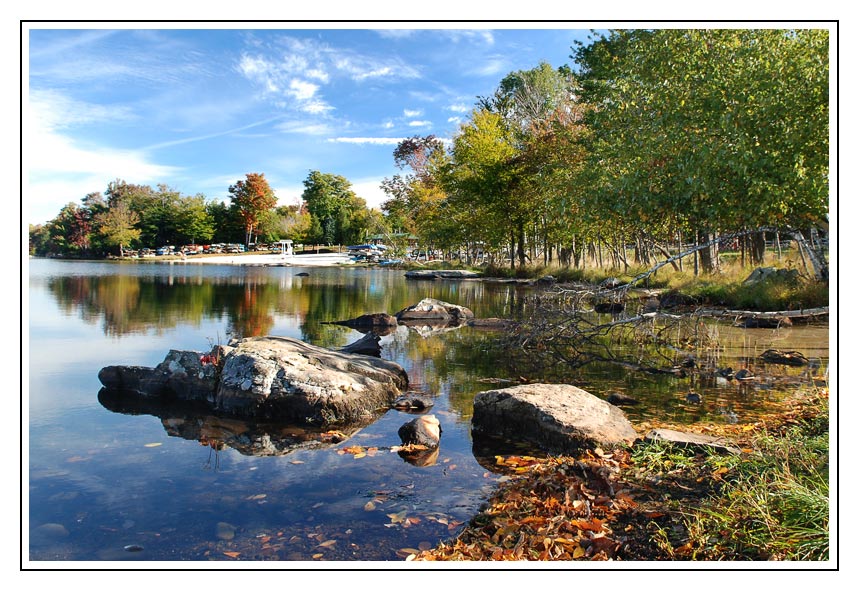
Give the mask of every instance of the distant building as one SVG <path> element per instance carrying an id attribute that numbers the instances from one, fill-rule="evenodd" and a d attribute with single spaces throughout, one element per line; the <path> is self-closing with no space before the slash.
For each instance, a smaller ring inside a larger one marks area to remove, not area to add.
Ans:
<path id="1" fill-rule="evenodd" d="M 367 240 L 372 244 L 386 244 L 390 242 L 400 242 L 406 239 L 407 243 L 407 248 L 415 248 L 419 241 L 418 237 L 408 233 L 392 233 L 390 234 L 378 234 L 369 236 Z"/>

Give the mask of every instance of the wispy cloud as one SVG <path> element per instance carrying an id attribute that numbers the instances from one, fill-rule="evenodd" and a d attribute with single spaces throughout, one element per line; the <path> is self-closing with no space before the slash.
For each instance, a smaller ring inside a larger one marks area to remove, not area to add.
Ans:
<path id="1" fill-rule="evenodd" d="M 452 105 L 448 106 L 448 110 L 458 113 L 468 113 L 472 108 L 467 105 L 462 103 L 452 104 Z"/>
<path id="2" fill-rule="evenodd" d="M 104 147 L 94 148 L 82 146 L 50 125 L 51 116 L 41 116 L 29 104 L 25 118 L 25 131 L 22 144 L 23 164 L 29 175 L 24 194 L 30 206 L 30 218 L 38 223 L 46 221 L 57 214 L 56 203 L 60 200 L 77 202 L 89 192 L 103 191 L 111 180 L 121 178 L 134 183 L 147 183 L 160 182 L 179 171 L 177 167 L 161 165 L 151 160 L 151 155 L 145 150 L 122 150 Z"/>
<path id="3" fill-rule="evenodd" d="M 393 39 L 403 39 L 415 36 L 421 31 L 417 29 L 376 29 L 375 32 L 384 38 Z"/>
<path id="4" fill-rule="evenodd" d="M 423 114 L 423 110 L 416 110 L 404 109 L 403 113 L 405 117 L 410 118 L 419 116 Z"/>
<path id="5" fill-rule="evenodd" d="M 276 121 L 283 117 L 277 116 L 230 129 L 201 135 L 176 139 L 155 144 L 146 147 L 145 150 L 152 150 L 184 144 L 225 136 L 232 135 Z"/>
<path id="6" fill-rule="evenodd" d="M 482 76 L 496 76 L 507 71 L 509 69 L 508 60 L 504 56 L 497 55 L 488 57 L 482 65 L 472 70 L 476 74 Z"/>
<path id="7" fill-rule="evenodd" d="M 427 120 L 413 120 L 415 121 L 411 121 L 407 124 L 411 127 L 430 127 L 432 126 L 432 122 Z"/>
<path id="8" fill-rule="evenodd" d="M 326 141 L 336 143 L 359 144 L 386 145 L 397 145 L 405 138 L 375 137 L 337 137 L 335 138 L 331 138 Z"/>
<path id="9" fill-rule="evenodd" d="M 236 71 L 256 85 L 264 97 L 274 99 L 276 105 L 282 108 L 292 107 L 307 113 L 317 115 L 325 114 L 334 108 L 323 96 L 323 86 L 330 84 L 337 78 L 347 78 L 358 83 L 373 79 L 391 79 L 416 78 L 420 76 L 418 70 L 396 57 L 366 55 L 350 49 L 337 47 L 312 39 L 302 39 L 285 35 L 279 37 L 273 42 L 265 42 L 253 36 L 249 38 L 247 49 L 236 64 Z"/>
<path id="10" fill-rule="evenodd" d="M 455 43 L 466 42 L 478 43 L 488 45 L 494 45 L 495 41 L 494 35 L 491 30 L 477 29 L 445 29 L 445 30 L 436 31 Z"/>
<path id="11" fill-rule="evenodd" d="M 82 124 L 111 121 L 132 121 L 138 118 L 129 106 L 109 106 L 90 103 L 73 99 L 55 90 L 47 90 L 31 89 L 29 95 L 30 115 L 39 126 L 44 129 L 59 129 L 72 127 Z"/>
<path id="12" fill-rule="evenodd" d="M 309 101 L 314 97 L 319 88 L 318 85 L 298 79 L 294 79 L 290 81 L 289 86 L 288 93 L 299 101 Z"/>

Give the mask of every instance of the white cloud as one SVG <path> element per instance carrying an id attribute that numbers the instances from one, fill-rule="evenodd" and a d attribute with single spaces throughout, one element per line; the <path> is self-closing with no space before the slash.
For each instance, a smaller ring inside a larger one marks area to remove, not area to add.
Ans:
<path id="1" fill-rule="evenodd" d="M 385 38 L 401 39 L 410 37 L 419 32 L 415 29 L 379 29 L 374 32 Z"/>
<path id="2" fill-rule="evenodd" d="M 494 45 L 494 36 L 492 30 L 472 29 L 447 29 L 439 32 L 455 43 L 462 41 L 467 41 L 477 43 L 482 43 L 488 45 Z"/>
<path id="3" fill-rule="evenodd" d="M 305 74 L 307 77 L 319 80 L 323 83 L 328 83 L 330 78 L 329 74 L 325 71 L 321 69 L 317 68 L 313 68 L 306 71 Z"/>
<path id="4" fill-rule="evenodd" d="M 331 138 L 327 140 L 328 142 L 337 143 L 365 144 L 382 145 L 397 145 L 405 138 L 373 137 L 338 137 L 336 138 Z"/>
<path id="5" fill-rule="evenodd" d="M 54 90 L 29 90 L 30 116 L 36 119 L 39 126 L 44 129 L 60 129 L 88 123 L 110 121 L 129 121 L 138 119 L 132 110 L 125 106 L 110 106 L 100 105 L 74 100 Z"/>
<path id="6" fill-rule="evenodd" d="M 23 196 L 30 206 L 30 218 L 33 223 L 41 223 L 53 218 L 68 201 L 77 202 L 89 192 L 103 191 L 111 181 L 121 178 L 128 182 L 144 184 L 162 182 L 164 178 L 177 173 L 180 168 L 154 163 L 146 150 L 121 150 L 105 146 L 83 146 L 52 127 L 55 123 L 57 114 L 69 104 L 59 100 L 59 107 L 54 110 L 55 104 L 45 100 L 38 100 L 27 105 L 22 136 L 22 149 L 23 169 L 29 172 Z"/>
<path id="7" fill-rule="evenodd" d="M 410 118 L 419 116 L 423 114 L 423 110 L 416 110 L 404 109 L 403 113 L 405 117 Z"/>
<path id="8" fill-rule="evenodd" d="M 290 81 L 289 90 L 289 94 L 300 101 L 307 101 L 314 97 L 319 87 L 318 85 L 301 80 L 294 79 Z"/>
<path id="9" fill-rule="evenodd" d="M 325 113 L 334 109 L 331 105 L 329 105 L 323 101 L 319 100 L 314 100 L 306 103 L 301 106 L 301 110 L 308 113 L 313 114 L 321 114 Z"/>
<path id="10" fill-rule="evenodd" d="M 388 120 L 389 121 L 385 121 L 382 126 L 385 129 L 390 129 L 394 127 L 394 123 L 392 121 Z"/>
<path id="11" fill-rule="evenodd" d="M 453 104 L 448 107 L 448 110 L 459 113 L 468 113 L 471 109 L 469 106 L 461 103 Z"/>
<path id="12" fill-rule="evenodd" d="M 427 120 L 413 120 L 415 121 L 411 121 L 407 124 L 411 127 L 428 127 L 432 126 L 432 122 Z"/>
<path id="13" fill-rule="evenodd" d="M 328 135 L 332 130 L 330 126 L 324 123 L 312 123 L 305 121 L 289 121 L 280 123 L 275 128 L 284 133 L 291 133 L 313 135 Z"/>
<path id="14" fill-rule="evenodd" d="M 481 66 L 473 70 L 477 74 L 483 76 L 495 76 L 508 70 L 509 66 L 506 58 L 502 56 L 492 56 Z"/>
<path id="15" fill-rule="evenodd" d="M 365 199 L 369 208 L 381 209 L 381 204 L 390 198 L 381 188 L 381 184 L 382 178 L 363 178 L 352 182 L 352 186 L 353 190 L 357 196 Z"/>
<path id="16" fill-rule="evenodd" d="M 297 185 L 289 185 L 272 187 L 273 192 L 277 198 L 278 206 L 300 205 L 302 201 L 302 195 L 304 191 L 304 187 L 302 183 Z"/>
<path id="17" fill-rule="evenodd" d="M 452 116 L 454 117 L 449 117 L 447 120 L 448 123 L 453 123 L 458 124 L 462 122 L 462 118 L 457 116 Z"/>

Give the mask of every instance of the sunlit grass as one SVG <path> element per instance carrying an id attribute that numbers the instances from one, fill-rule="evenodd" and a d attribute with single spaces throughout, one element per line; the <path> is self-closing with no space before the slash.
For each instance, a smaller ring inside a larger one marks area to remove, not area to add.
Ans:
<path id="1" fill-rule="evenodd" d="M 813 561 L 829 559 L 829 455 L 828 398 L 823 392 L 811 396 L 800 413 L 787 416 L 786 422 L 773 432 L 764 430 L 753 437 L 753 451 L 740 456 L 708 455 L 702 465 L 695 461 L 694 454 L 655 444 L 641 447 L 634 452 L 635 465 L 641 470 L 657 474 L 669 471 L 680 472 L 692 477 L 703 474 L 724 473 L 724 482 L 698 508 L 685 510 L 689 552 L 695 560 L 770 560 Z M 658 531 L 654 543 L 665 548 L 672 548 Z"/>

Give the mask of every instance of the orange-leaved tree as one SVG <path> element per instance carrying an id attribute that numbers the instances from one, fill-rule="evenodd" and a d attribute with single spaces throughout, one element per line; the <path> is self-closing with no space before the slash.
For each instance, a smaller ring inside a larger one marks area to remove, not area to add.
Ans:
<path id="1" fill-rule="evenodd" d="M 239 180 L 228 188 L 231 195 L 232 205 L 235 209 L 245 228 L 245 245 L 249 244 L 262 216 L 276 206 L 277 200 L 272 189 L 262 173 L 246 173 L 246 180 Z"/>

